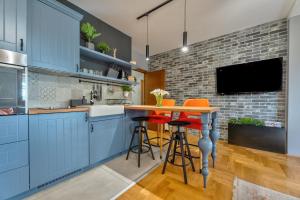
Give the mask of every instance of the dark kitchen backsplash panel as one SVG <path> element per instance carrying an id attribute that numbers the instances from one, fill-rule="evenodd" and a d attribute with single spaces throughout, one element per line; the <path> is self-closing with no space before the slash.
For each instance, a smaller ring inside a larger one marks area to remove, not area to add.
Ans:
<path id="1" fill-rule="evenodd" d="M 103 35 L 95 39 L 95 44 L 96 44 L 101 41 L 104 41 L 108 43 L 111 48 L 117 48 L 117 58 L 124 60 L 129 62 L 131 59 L 131 37 L 125 34 L 113 27 L 104 22 L 100 19 L 96 17 L 66 0 L 57 0 L 60 2 L 74 10 L 80 13 L 84 16 L 82 22 L 88 22 L 92 24 L 97 30 L 99 32 Z M 81 45 L 85 47 L 85 42 L 82 38 L 81 41 Z M 101 1 L 99 1 L 99 6 L 101 6 Z"/>
<path id="2" fill-rule="evenodd" d="M 181 105 L 186 98 L 208 98 L 213 106 L 221 107 L 221 111 L 219 117 L 219 121 L 221 132 L 221 137 L 227 140 L 227 123 L 229 118 L 236 117 L 243 117 L 247 116 L 265 120 L 278 121 L 285 123 L 286 101 L 286 94 L 288 51 L 288 26 L 286 19 L 271 22 L 204 41 L 189 45 L 189 52 L 185 54 L 178 49 L 172 50 L 152 56 L 150 60 L 150 71 L 162 69 L 166 69 L 166 88 L 170 93 L 172 98 L 176 99 L 178 105 Z M 216 94 L 216 68 L 218 67 L 255 61 L 268 59 L 277 57 L 283 57 L 283 90 L 279 92 L 259 93 L 255 93 L 236 95 L 231 95 L 221 96 Z"/>

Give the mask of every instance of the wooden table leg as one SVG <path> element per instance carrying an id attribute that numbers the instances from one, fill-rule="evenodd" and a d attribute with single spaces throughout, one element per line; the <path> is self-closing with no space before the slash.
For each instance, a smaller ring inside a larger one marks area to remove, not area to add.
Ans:
<path id="1" fill-rule="evenodd" d="M 203 137 L 199 140 L 198 145 L 202 152 L 202 168 L 201 172 L 203 177 L 204 187 L 205 188 L 206 188 L 208 173 L 209 175 L 208 162 L 208 156 L 210 153 L 212 149 L 212 143 L 209 137 L 209 132 L 210 114 L 208 113 L 204 113 L 201 115 L 202 127 L 202 133 Z"/>
<path id="2" fill-rule="evenodd" d="M 215 167 L 215 161 L 217 156 L 216 149 L 216 144 L 220 136 L 220 134 L 217 130 L 217 113 L 215 112 L 213 113 L 212 114 L 212 128 L 210 132 L 210 138 L 212 142 L 212 151 L 211 156 L 213 160 L 213 167 Z"/>
<path id="3" fill-rule="evenodd" d="M 160 142 L 160 159 L 162 159 L 162 153 L 163 147 L 162 149 L 163 145 L 163 130 L 164 130 L 162 126 L 163 125 L 159 125 L 160 139 L 159 137 L 160 141 L 159 144 Z"/>

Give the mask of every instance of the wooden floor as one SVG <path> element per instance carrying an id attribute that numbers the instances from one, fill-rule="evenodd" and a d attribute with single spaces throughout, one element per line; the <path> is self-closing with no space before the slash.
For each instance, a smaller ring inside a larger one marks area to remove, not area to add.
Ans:
<path id="1" fill-rule="evenodd" d="M 209 164 L 210 173 L 208 181 L 207 189 L 203 189 L 203 184 L 202 177 L 199 173 L 199 160 L 195 161 L 197 172 L 192 172 L 190 166 L 188 172 L 188 185 L 184 185 L 181 168 L 170 165 L 167 166 L 166 174 L 161 175 L 162 165 L 148 175 L 120 197 L 121 200 L 144 199 L 142 200 L 151 199 L 151 200 L 158 199 L 217 199 L 219 200 L 232 199 L 233 181 L 235 177 L 278 191 L 298 197 L 300 197 L 300 158 L 290 157 L 285 155 L 272 153 L 245 148 L 227 144 L 226 142 L 220 141 L 218 144 L 218 156 L 215 168 L 212 168 L 211 158 Z M 189 140 L 195 142 L 196 138 L 190 137 Z"/>

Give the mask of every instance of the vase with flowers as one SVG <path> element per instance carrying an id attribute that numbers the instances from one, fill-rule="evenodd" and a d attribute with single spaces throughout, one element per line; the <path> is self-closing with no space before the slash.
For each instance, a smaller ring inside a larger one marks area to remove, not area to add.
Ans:
<path id="1" fill-rule="evenodd" d="M 155 96 L 156 100 L 156 106 L 161 107 L 162 105 L 163 98 L 165 95 L 169 95 L 169 92 L 166 91 L 161 89 L 156 89 L 150 92 L 150 94 L 153 94 Z"/>

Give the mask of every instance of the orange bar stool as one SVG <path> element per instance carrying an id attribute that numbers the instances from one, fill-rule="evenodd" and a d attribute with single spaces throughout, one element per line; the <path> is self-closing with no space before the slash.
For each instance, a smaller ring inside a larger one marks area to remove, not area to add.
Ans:
<path id="1" fill-rule="evenodd" d="M 160 147 L 160 158 L 162 158 L 162 147 L 169 143 L 168 142 L 164 144 L 163 145 L 163 140 L 165 140 L 169 141 L 169 139 L 163 137 L 165 130 L 164 125 L 171 121 L 172 121 L 173 115 L 173 113 L 169 111 L 153 111 L 148 117 L 150 118 L 148 122 L 151 123 L 157 124 L 158 125 L 157 132 L 157 137 L 152 138 L 149 140 L 157 139 L 157 144 L 152 144 L 152 146 Z M 162 104 L 162 106 L 175 106 L 176 102 L 174 99 L 163 99 Z"/>
<path id="2" fill-rule="evenodd" d="M 188 130 L 189 129 L 199 130 L 199 140 L 202 136 L 202 132 L 201 134 L 202 129 L 202 125 L 200 117 L 201 117 L 201 113 L 193 112 L 181 112 L 179 115 L 179 121 L 185 121 L 190 123 L 190 125 L 186 126 L 186 130 L 185 132 L 187 136 Z M 196 107 L 209 107 L 210 105 L 209 100 L 207 99 L 187 99 L 186 101 L 185 99 L 183 106 Z M 199 156 L 192 156 L 193 158 L 200 159 L 200 170 L 201 168 L 201 163 L 202 165 L 201 158 L 201 153 L 199 150 Z M 188 145 L 193 146 L 199 148 L 197 144 L 190 144 Z"/>

